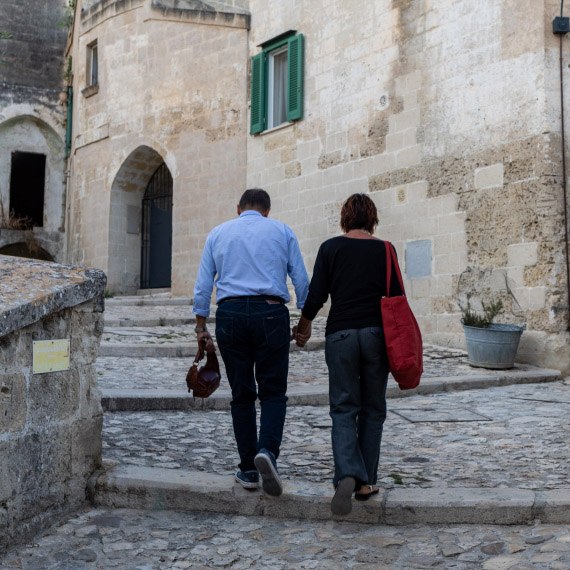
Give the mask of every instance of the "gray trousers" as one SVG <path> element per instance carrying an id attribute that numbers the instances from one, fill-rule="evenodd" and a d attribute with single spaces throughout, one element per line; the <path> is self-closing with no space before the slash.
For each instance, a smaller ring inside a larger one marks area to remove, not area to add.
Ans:
<path id="1" fill-rule="evenodd" d="M 376 484 L 383 427 L 386 416 L 386 388 L 389 370 L 383 331 L 379 326 L 357 329 L 349 329 L 336 332 L 326 337 L 325 355 L 329 373 L 329 389 L 330 415 L 332 419 L 332 444 L 335 468 L 333 483 L 335 487 L 341 479 L 350 476 L 357 480 L 357 489 L 364 484 Z"/>

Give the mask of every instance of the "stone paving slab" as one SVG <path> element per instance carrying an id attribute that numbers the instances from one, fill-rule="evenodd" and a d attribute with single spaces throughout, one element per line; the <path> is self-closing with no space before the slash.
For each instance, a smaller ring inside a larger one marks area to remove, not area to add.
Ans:
<path id="1" fill-rule="evenodd" d="M 526 489 L 538 492 L 570 488 L 570 459 L 567 436 L 570 431 L 570 406 L 567 402 L 570 385 L 567 381 L 545 384 L 518 385 L 460 392 L 442 393 L 391 400 L 383 438 L 379 472 L 379 484 L 386 489 L 400 488 L 469 487 L 477 488 Z M 103 453 L 105 459 L 117 461 L 124 465 L 204 472 L 223 476 L 232 474 L 238 462 L 229 411 L 217 410 L 194 410 L 190 411 L 125 412 L 104 414 Z M 281 457 L 279 461 L 280 473 L 285 481 L 304 481 L 329 484 L 331 480 L 333 464 L 330 440 L 330 418 L 326 406 L 289 406 L 287 413 Z M 448 421 L 411 423 L 395 413 L 412 409 L 434 414 L 455 411 L 457 420 L 468 410 L 485 416 L 483 421 L 457 421 L 448 415 Z M 547 396 L 551 402 L 541 402 Z"/>
<path id="2" fill-rule="evenodd" d="M 99 385 L 103 389 L 147 389 L 176 390 L 185 388 L 185 377 L 195 355 L 193 352 L 190 356 L 162 358 L 154 357 L 141 358 L 130 356 L 99 357 L 96 363 Z M 561 377 L 558 371 L 536 368 L 529 365 L 517 364 L 512 370 L 494 371 L 471 367 L 466 362 L 466 355 L 462 352 L 453 356 L 443 356 L 448 354 L 448 349 L 426 345 L 424 349 L 424 372 L 422 376 L 422 384 L 430 378 L 448 378 L 450 383 L 458 382 L 460 378 L 469 378 L 473 383 L 473 387 L 482 387 L 489 382 L 498 382 L 511 383 L 515 380 L 522 382 L 525 378 L 542 382 L 541 378 Z M 328 372 L 323 351 L 296 350 L 290 353 L 289 364 L 289 386 L 304 385 L 322 386 L 328 384 Z M 223 360 L 219 358 L 223 380 L 222 383 L 227 383 Z"/>
<path id="3" fill-rule="evenodd" d="M 369 525 L 339 521 L 307 521 L 210 513 L 97 508 L 80 513 L 49 529 L 30 544 L 10 550 L 0 561 L 0 570 L 83 570 L 108 569 L 127 570 L 206 569 L 217 568 L 273 570 L 309 569 L 330 570 L 412 570 L 429 568 L 463 570 L 568 570 L 570 566 L 570 525 L 552 525 L 535 522 L 522 526 L 458 525 L 413 525 L 403 526 Z"/>

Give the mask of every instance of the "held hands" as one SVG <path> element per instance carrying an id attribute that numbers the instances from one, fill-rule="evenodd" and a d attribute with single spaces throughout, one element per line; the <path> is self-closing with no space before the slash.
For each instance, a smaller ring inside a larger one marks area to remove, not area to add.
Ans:
<path id="1" fill-rule="evenodd" d="M 298 324 L 292 328 L 292 340 L 295 340 L 297 346 L 304 347 L 310 338 L 312 330 L 312 322 L 305 318 L 306 317 L 301 316 Z"/>

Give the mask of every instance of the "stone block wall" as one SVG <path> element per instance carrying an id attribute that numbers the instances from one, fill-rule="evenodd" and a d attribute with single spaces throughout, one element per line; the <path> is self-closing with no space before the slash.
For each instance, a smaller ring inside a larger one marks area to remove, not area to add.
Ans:
<path id="1" fill-rule="evenodd" d="M 273 215 L 289 223 L 298 235 L 309 272 L 321 241 L 339 233 L 338 221 L 341 201 L 354 192 L 369 192 L 379 209 L 378 237 L 394 241 L 405 275 L 407 290 L 427 341 L 459 347 L 465 345 L 460 318 L 468 294 L 478 301 L 501 297 L 506 307 L 501 320 L 527 324 L 518 357 L 524 361 L 570 370 L 570 336 L 567 331 L 568 312 L 561 176 L 559 93 L 556 78 L 557 39 L 551 33 L 551 20 L 557 13 L 553 2 L 502 0 L 445 0 L 435 3 L 386 0 L 371 3 L 312 0 L 294 4 L 281 3 L 267 20 L 254 18 L 263 8 L 263 1 L 250 1 L 253 25 L 250 35 L 250 55 L 258 54 L 260 44 L 290 29 L 305 34 L 305 117 L 295 123 L 248 138 L 247 185 L 265 187 L 274 199 Z"/>
<path id="2" fill-rule="evenodd" d="M 87 478 L 101 465 L 101 448 L 102 411 L 96 382 L 95 361 L 103 328 L 102 312 L 105 277 L 100 271 L 66 267 L 50 263 L 0 256 L 0 550 L 29 538 L 37 531 L 85 503 Z M 69 369 L 44 373 L 33 373 L 33 341 L 70 340 Z"/>
<path id="3" fill-rule="evenodd" d="M 70 164 L 70 206 L 67 237 L 70 262 L 89 263 L 106 271 L 110 289 L 116 292 L 132 292 L 140 286 L 140 234 L 127 232 L 127 211 L 140 208 L 146 185 L 155 169 L 164 161 L 173 177 L 172 290 L 175 295 L 192 295 L 193 269 L 197 267 L 207 230 L 235 214 L 235 207 L 245 184 L 245 138 L 247 131 L 247 30 L 250 20 L 243 8 L 244 2 L 215 2 L 215 11 L 200 9 L 201 2 L 180 3 L 163 0 L 105 0 L 97 2 L 79 2 L 73 47 L 75 104 L 74 109 L 75 133 Z M 86 48 L 97 40 L 99 59 L 99 84 L 96 94 L 86 92 Z"/>
<path id="4" fill-rule="evenodd" d="M 0 31 L 9 34 L 10 38 L 0 39 L 0 199 L 5 218 L 11 209 L 10 200 L 10 184 L 12 153 L 17 152 L 45 154 L 46 160 L 43 226 L 34 228 L 34 239 L 57 261 L 64 261 L 65 159 L 65 124 L 66 108 L 64 104 L 66 58 L 65 49 L 68 30 L 66 16 L 67 0 L 4 0 L 0 9 Z M 4 232 L 1 246 L 16 244 L 9 232 Z"/>

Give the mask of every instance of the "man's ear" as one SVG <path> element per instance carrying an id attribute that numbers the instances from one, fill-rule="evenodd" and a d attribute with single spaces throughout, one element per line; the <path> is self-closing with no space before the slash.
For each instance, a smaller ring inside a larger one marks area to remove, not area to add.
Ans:
<path id="1" fill-rule="evenodd" d="M 238 216 L 241 215 L 242 211 L 238 203 L 237 208 L 237 214 Z"/>
<path id="2" fill-rule="evenodd" d="M 262 216 L 267 217 L 268 217 L 270 210 L 269 208 L 268 210 L 266 210 L 261 212 Z"/>

